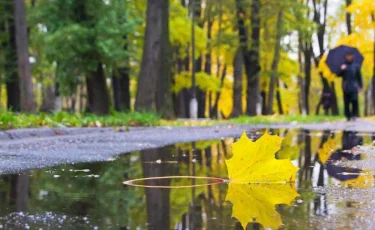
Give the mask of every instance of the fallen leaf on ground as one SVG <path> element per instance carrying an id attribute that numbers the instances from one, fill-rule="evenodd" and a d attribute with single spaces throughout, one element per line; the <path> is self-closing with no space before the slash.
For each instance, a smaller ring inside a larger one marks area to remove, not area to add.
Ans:
<path id="1" fill-rule="evenodd" d="M 275 205 L 280 204 L 289 204 L 298 196 L 299 196 L 290 182 L 293 182 L 298 168 L 288 159 L 279 160 L 275 158 L 275 153 L 280 149 L 282 138 L 266 133 L 255 142 L 251 141 L 244 132 L 239 140 L 231 145 L 233 154 L 232 158 L 226 161 L 230 181 L 226 200 L 233 204 L 232 216 L 238 219 L 245 230 L 249 222 L 255 222 L 259 223 L 265 228 L 277 229 L 282 225 L 281 216 L 275 209 Z"/>
<path id="2" fill-rule="evenodd" d="M 267 132 L 255 142 L 251 141 L 244 132 L 239 140 L 231 145 L 233 154 L 232 158 L 226 161 L 229 178 L 232 183 L 285 183 L 294 181 L 295 175 L 298 170 L 298 168 L 292 164 L 292 162 L 288 159 L 277 160 L 275 157 L 275 153 L 280 149 L 282 138 L 275 135 L 268 134 Z"/>

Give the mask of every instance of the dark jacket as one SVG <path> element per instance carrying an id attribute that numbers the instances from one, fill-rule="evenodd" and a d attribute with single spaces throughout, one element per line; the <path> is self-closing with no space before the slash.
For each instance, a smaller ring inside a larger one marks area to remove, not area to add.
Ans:
<path id="1" fill-rule="evenodd" d="M 346 69 L 341 71 L 339 75 L 343 78 L 342 85 L 342 86 L 344 93 L 357 93 L 359 89 L 363 87 L 362 78 L 360 67 L 358 64 L 354 63 L 346 63 L 347 66 Z"/>

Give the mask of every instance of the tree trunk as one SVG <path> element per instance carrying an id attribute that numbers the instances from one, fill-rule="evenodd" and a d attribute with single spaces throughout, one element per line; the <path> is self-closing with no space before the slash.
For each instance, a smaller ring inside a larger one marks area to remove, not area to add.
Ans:
<path id="1" fill-rule="evenodd" d="M 62 109 L 62 100 L 59 89 L 59 84 L 56 80 L 55 85 L 55 92 L 54 90 L 55 94 L 54 96 L 55 100 L 55 104 L 54 106 L 55 108 L 55 112 L 60 112 Z M 83 85 L 82 83 L 81 85 Z"/>
<path id="2" fill-rule="evenodd" d="M 108 89 L 106 83 L 106 77 L 105 79 L 103 68 L 101 63 L 98 63 L 97 68 L 96 70 L 88 74 L 86 78 L 86 82 L 88 95 L 88 105 L 89 111 L 95 114 L 100 115 L 105 115 L 109 113 L 109 96 Z"/>
<path id="3" fill-rule="evenodd" d="M 252 31 L 251 38 L 251 49 L 244 59 L 245 59 L 245 67 L 248 79 L 247 94 L 247 114 L 252 116 L 257 115 L 257 106 L 259 102 L 259 83 L 260 61 L 260 9 L 261 5 L 260 0 L 253 0 L 251 4 L 251 27 Z"/>
<path id="4" fill-rule="evenodd" d="M 369 99 L 368 97 L 369 87 L 363 92 L 365 92 L 364 95 L 365 95 L 364 100 L 365 98 L 364 107 L 364 116 L 368 116 L 369 114 Z"/>
<path id="5" fill-rule="evenodd" d="M 303 93 L 305 97 L 304 98 L 304 110 L 305 110 L 307 115 L 311 114 L 310 113 L 310 108 L 309 97 L 311 81 L 311 72 L 312 52 L 312 48 L 309 43 L 308 45 L 305 45 L 305 48 L 303 53 L 304 55 L 304 69 L 305 77 Z"/>
<path id="6" fill-rule="evenodd" d="M 349 36 L 352 32 L 351 14 L 348 12 L 346 12 L 346 20 L 347 32 Z M 351 5 L 352 1 L 353 0 L 346 0 L 346 6 L 349 7 L 347 6 Z"/>
<path id="7" fill-rule="evenodd" d="M 331 94 L 331 90 L 327 79 L 323 77 L 322 73 L 320 73 L 320 77 L 323 87 L 322 94 L 316 109 L 316 115 L 319 115 L 320 111 L 320 108 L 323 104 L 323 95 L 330 94 Z M 327 115 L 329 114 L 329 108 L 324 108 L 324 114 Z"/>
<path id="8" fill-rule="evenodd" d="M 155 107 L 156 86 L 159 80 L 163 79 L 160 75 L 162 69 L 161 64 L 165 57 L 160 56 L 162 55 L 161 47 L 164 42 L 163 39 L 168 39 L 169 35 L 162 33 L 166 29 L 164 21 L 166 17 L 162 15 L 165 11 L 165 5 L 167 4 L 167 0 L 147 0 L 146 25 L 142 60 L 140 74 L 138 83 L 135 107 L 135 111 L 153 111 Z"/>
<path id="9" fill-rule="evenodd" d="M 161 24 L 160 47 L 159 68 L 156 87 L 155 98 L 156 111 L 161 114 L 162 117 L 166 119 L 170 119 L 174 118 L 174 114 L 172 98 L 172 77 L 171 79 L 172 70 L 171 66 L 172 60 L 171 61 L 172 52 L 170 43 L 169 38 L 169 0 L 162 0 Z"/>
<path id="10" fill-rule="evenodd" d="M 212 73 L 211 69 L 212 65 L 212 57 L 211 52 L 212 54 L 212 48 L 210 43 L 212 38 L 212 31 L 213 21 L 211 18 L 211 7 L 210 9 L 212 3 L 207 3 L 208 5 L 206 6 L 207 16 L 207 39 L 208 41 L 206 46 L 207 48 L 207 52 L 205 55 L 205 57 L 204 70 L 206 74 L 211 75 Z M 211 117 L 210 111 L 211 109 L 212 104 L 211 103 L 211 93 L 213 92 L 206 92 L 205 95 L 205 103 L 207 102 L 206 98 L 208 95 L 208 105 L 207 105 L 209 112 L 208 116 Z M 205 106 L 206 108 L 206 103 Z"/>
<path id="11" fill-rule="evenodd" d="M 17 213 L 18 212 L 27 212 L 28 210 L 29 194 L 30 180 L 30 176 L 28 172 L 24 172 L 19 175 L 16 176 L 16 199 L 15 204 Z"/>
<path id="12" fill-rule="evenodd" d="M 315 62 L 315 65 L 318 66 L 320 58 L 323 56 L 324 52 L 325 30 L 327 23 L 328 1 L 329 0 L 325 0 L 321 3 L 323 4 L 322 10 L 323 8 L 323 12 L 320 12 L 317 7 L 317 0 L 313 0 L 312 3 L 313 3 L 314 13 L 314 21 L 318 27 L 317 35 L 319 48 L 319 52 L 320 52 L 319 56 L 314 58 Z M 316 110 L 318 112 L 323 100 L 323 95 L 328 94 L 330 94 L 330 108 L 325 108 L 325 114 L 327 114 L 330 112 L 327 110 L 331 109 L 333 115 L 338 115 L 338 109 L 337 100 L 334 99 L 337 98 L 335 88 L 330 86 L 328 81 L 322 75 L 322 73 L 320 73 L 322 82 L 323 84 L 323 92 L 319 103 Z M 323 22 L 321 22 L 322 17 L 323 18 Z"/>
<path id="13" fill-rule="evenodd" d="M 283 109 L 281 96 L 280 89 L 280 85 L 279 81 L 281 80 L 277 80 L 276 83 L 277 88 L 276 95 L 277 102 L 279 114 L 282 114 L 280 115 L 284 114 L 284 110 Z"/>
<path id="14" fill-rule="evenodd" d="M 332 98 L 331 109 L 332 115 L 339 115 L 339 112 L 337 100 L 337 96 L 335 88 L 335 83 L 333 82 L 331 82 L 331 86 L 330 87 Z"/>
<path id="15" fill-rule="evenodd" d="M 214 104 L 212 108 L 211 109 L 210 113 L 213 119 L 214 118 L 218 118 L 219 116 L 218 106 L 221 94 L 221 91 L 220 91 L 216 93 L 216 96 Z M 223 87 L 226 74 L 227 67 L 225 64 L 224 66 L 220 80 L 220 90 Z"/>
<path id="16" fill-rule="evenodd" d="M 305 96 L 304 78 L 301 76 L 304 71 L 304 64 L 302 60 L 303 47 L 302 43 L 303 43 L 300 35 L 299 33 L 299 38 L 298 55 L 299 71 L 298 80 L 300 88 L 299 99 L 299 106 L 300 114 L 304 115 L 307 114 L 306 109 L 305 103 L 305 99 L 306 95 Z"/>
<path id="17" fill-rule="evenodd" d="M 47 83 L 42 86 L 42 104 L 40 108 L 40 111 L 45 112 L 51 112 L 55 110 L 55 90 L 54 83 L 49 83 L 51 82 Z"/>
<path id="18" fill-rule="evenodd" d="M 243 56 L 241 50 L 242 49 L 237 49 L 233 64 L 233 68 L 234 74 L 233 72 L 234 77 L 233 90 L 233 107 L 231 117 L 237 117 L 241 115 L 242 115 L 242 85 L 243 65 Z"/>
<path id="19" fill-rule="evenodd" d="M 127 56 L 124 66 L 118 68 L 113 71 L 112 82 L 114 105 L 114 109 L 119 112 L 124 111 L 130 111 L 130 66 L 129 59 Z M 128 45 L 127 36 L 125 35 L 124 37 L 125 43 L 123 47 L 124 52 L 128 52 Z"/>
<path id="20" fill-rule="evenodd" d="M 11 111 L 19 112 L 21 108 L 20 103 L 20 88 L 19 77 L 17 71 L 17 56 L 16 49 L 15 28 L 14 17 L 8 17 L 7 21 L 0 24 L 1 28 L 0 29 L 2 33 L 8 33 L 9 39 L 1 41 L 1 49 L 4 54 L 4 71 L 5 79 L 4 79 L 6 87 L 7 97 L 7 109 Z M 5 8 L 9 13 L 14 11 L 13 5 L 13 1 L 10 1 Z"/>
<path id="21" fill-rule="evenodd" d="M 206 96 L 206 92 L 198 87 L 196 89 L 197 94 L 198 108 L 198 118 L 205 118 Z M 194 15 L 195 18 L 199 27 L 203 28 L 204 24 L 202 19 L 201 16 L 202 11 L 201 4 L 201 0 L 195 0 Z M 199 56 L 197 60 L 195 62 L 195 72 L 201 72 L 202 70 L 202 56 Z"/>
<path id="22" fill-rule="evenodd" d="M 32 113 L 36 112 L 36 106 L 31 73 L 31 67 L 29 62 L 28 41 L 26 18 L 25 0 L 14 0 L 14 6 L 15 28 L 15 32 L 17 52 L 17 57 L 18 71 L 20 82 L 20 87 L 21 109 L 24 112 L 28 112 Z"/>
<path id="23" fill-rule="evenodd" d="M 147 221 L 149 229 L 170 229 L 170 202 L 169 198 L 170 194 L 170 190 L 161 188 L 145 188 L 146 201 L 147 205 Z M 170 175 L 170 168 L 164 164 L 157 164 L 150 166 L 149 162 L 154 162 L 158 160 L 166 161 L 171 151 L 170 147 L 165 147 L 160 149 L 155 149 L 145 150 L 141 151 L 141 156 L 143 172 L 143 177 L 147 178 L 150 177 L 161 177 Z M 152 186 L 166 186 L 170 185 L 170 180 L 164 179 L 166 180 L 149 180 L 145 181 L 145 185 Z"/>
<path id="24" fill-rule="evenodd" d="M 130 80 L 129 71 L 130 71 L 128 67 L 123 67 L 119 68 L 113 72 L 112 80 L 112 84 L 114 100 L 114 109 L 119 112 L 126 111 L 130 111 Z"/>
<path id="25" fill-rule="evenodd" d="M 268 110 L 267 105 L 267 93 L 263 88 L 260 93 L 261 97 L 261 103 L 262 107 L 261 112 L 262 115 L 267 115 L 267 108 Z"/>
<path id="26" fill-rule="evenodd" d="M 20 101 L 20 89 L 19 85 L 20 85 L 17 72 L 15 73 L 11 79 L 7 80 L 6 84 L 7 94 L 7 107 L 9 111 L 18 112 L 21 110 Z M 7 73 L 9 74 L 8 76 L 12 75 L 11 73 Z"/>
<path id="27" fill-rule="evenodd" d="M 280 60 L 280 53 L 282 33 L 283 21 L 283 12 L 281 9 L 278 13 L 276 25 L 276 31 L 275 50 L 274 57 L 271 68 L 271 76 L 269 89 L 268 104 L 268 114 L 273 114 L 273 105 L 276 81 L 278 81 L 277 76 L 278 65 Z"/>
<path id="28" fill-rule="evenodd" d="M 253 0 L 251 4 L 251 49 L 249 49 L 248 45 L 248 36 L 246 31 L 245 22 L 245 11 L 243 8 L 245 2 L 242 0 L 236 0 L 238 31 L 239 35 L 240 45 L 244 58 L 245 71 L 247 78 L 247 93 L 246 114 L 252 116 L 257 115 L 257 105 L 259 102 L 259 78 L 258 74 L 260 70 L 260 65 L 259 61 L 260 49 L 260 0 Z"/>
<path id="29" fill-rule="evenodd" d="M 184 91 L 180 91 L 176 96 L 176 114 L 178 118 L 186 118 L 186 114 L 187 114 L 186 110 L 184 94 Z"/>

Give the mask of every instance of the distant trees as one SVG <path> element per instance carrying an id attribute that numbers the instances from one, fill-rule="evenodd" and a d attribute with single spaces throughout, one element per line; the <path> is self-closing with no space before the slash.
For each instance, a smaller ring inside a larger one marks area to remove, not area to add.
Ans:
<path id="1" fill-rule="evenodd" d="M 250 18 L 251 23 L 250 36 L 245 26 L 246 16 L 246 12 L 244 8 L 246 1 L 242 0 L 236 0 L 237 10 L 239 41 L 240 48 L 243 56 L 246 76 L 247 76 L 247 92 L 246 115 L 256 115 L 257 113 L 256 109 L 257 105 L 260 101 L 259 78 L 260 65 L 259 61 L 260 57 L 260 10 L 261 4 L 259 0 L 253 0 L 251 3 L 251 20 Z"/>
<path id="2" fill-rule="evenodd" d="M 129 30 L 129 24 L 133 23 L 131 19 L 126 20 L 126 11 L 125 2 L 121 0 L 114 0 L 107 4 L 100 0 L 66 1 L 47 1 L 41 0 L 36 3 L 37 10 L 34 15 L 40 23 L 44 26 L 41 38 L 44 42 L 46 57 L 52 65 L 56 65 L 56 79 L 60 84 L 60 90 L 63 95 L 73 95 L 74 99 L 72 103 L 76 101 L 76 95 L 79 90 L 78 100 L 87 99 L 85 108 L 79 108 L 97 114 L 109 114 L 111 103 L 108 80 L 111 75 L 113 93 L 114 109 L 118 111 L 125 111 L 130 109 L 130 71 L 127 34 Z M 85 87 L 77 87 L 81 84 Z M 71 108 L 74 109 L 74 103 Z"/>
<path id="3" fill-rule="evenodd" d="M 322 102 L 321 92 L 332 95 L 330 108 L 325 108 L 325 113 L 338 114 L 335 81 L 326 78 L 319 65 L 329 45 L 330 33 L 337 33 L 331 28 L 340 23 L 345 23 L 349 34 L 355 34 L 357 14 L 344 12 L 337 19 L 328 17 L 329 0 L 296 0 L 274 1 L 246 0 L 195 0 L 194 7 L 189 0 L 81 0 L 47 0 L 27 1 L 5 0 L 0 3 L 0 55 L 1 105 L 9 110 L 30 112 L 54 110 L 54 95 L 61 95 L 64 110 L 108 115 L 112 111 L 155 111 L 165 118 L 189 117 L 189 101 L 191 97 L 192 71 L 195 75 L 199 118 L 219 118 L 233 116 L 267 114 L 303 114 L 320 113 Z M 352 6 L 356 1 L 346 0 L 341 5 Z M 193 30 L 196 36 L 195 45 L 191 40 Z M 192 31 L 192 16 L 197 23 Z M 192 45 L 197 54 L 192 58 Z"/>
<path id="4" fill-rule="evenodd" d="M 4 62 L 3 66 L 4 80 L 6 88 L 7 104 L 7 109 L 17 112 L 21 110 L 20 88 L 20 84 L 17 65 L 17 59 L 16 40 L 15 36 L 16 34 L 15 30 L 14 9 L 14 4 L 13 0 L 8 0 L 2 7 L 3 11 L 6 12 L 3 16 L 3 20 L 1 23 L 3 38 L 1 42 L 1 49 L 3 54 Z"/>
<path id="5" fill-rule="evenodd" d="M 26 19 L 26 9 L 24 0 L 14 0 L 14 12 L 15 32 L 17 56 L 18 72 L 20 84 L 21 111 L 26 112 L 36 112 L 36 107 L 31 74 L 31 69 L 29 59 L 29 47 L 27 30 Z"/>

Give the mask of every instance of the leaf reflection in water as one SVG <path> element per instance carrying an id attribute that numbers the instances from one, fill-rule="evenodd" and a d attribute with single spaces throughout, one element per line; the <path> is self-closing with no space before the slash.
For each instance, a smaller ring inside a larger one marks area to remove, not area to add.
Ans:
<path id="1" fill-rule="evenodd" d="M 281 216 L 276 210 L 276 205 L 283 204 L 290 205 L 295 198 L 299 196 L 292 184 L 244 184 L 230 183 L 225 201 L 229 201 L 233 204 L 232 211 L 232 216 L 239 220 L 243 228 L 246 229 L 247 224 L 251 222 L 256 222 L 260 224 L 265 228 L 278 229 L 282 224 Z"/>

